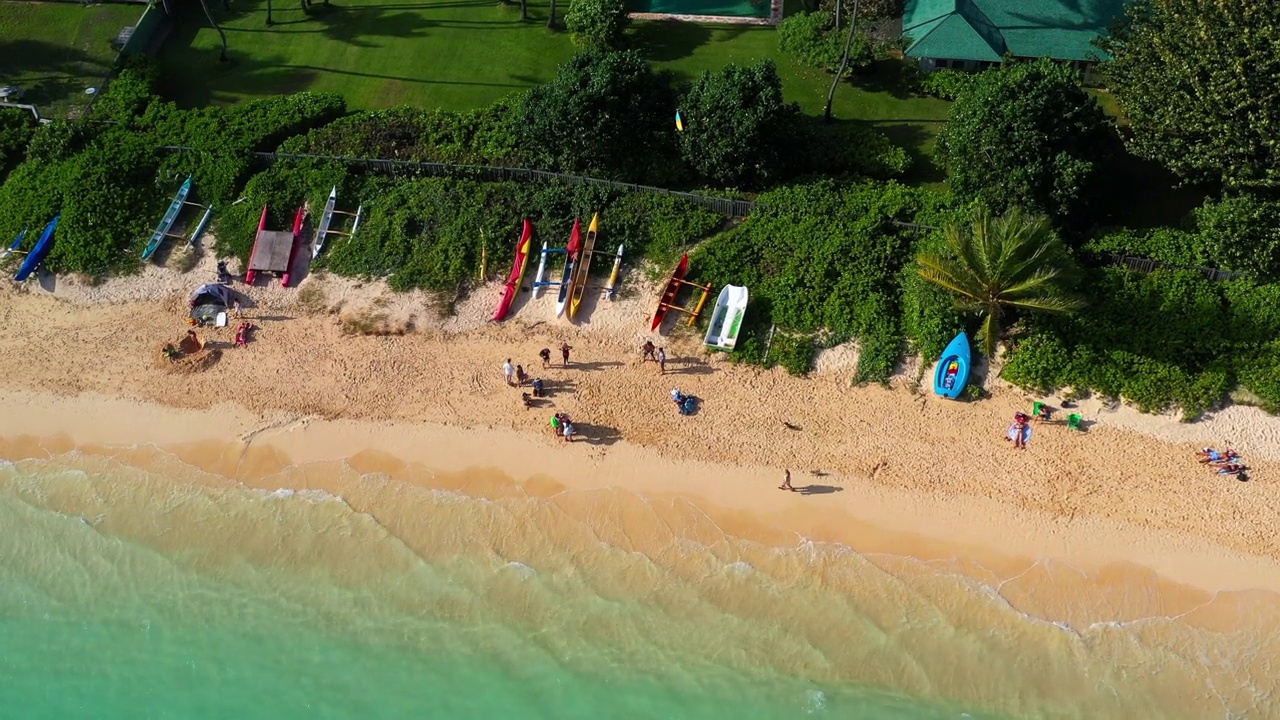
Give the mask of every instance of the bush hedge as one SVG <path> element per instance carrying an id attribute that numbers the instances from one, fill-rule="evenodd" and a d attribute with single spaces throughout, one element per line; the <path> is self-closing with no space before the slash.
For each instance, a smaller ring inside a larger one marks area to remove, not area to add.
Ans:
<path id="1" fill-rule="evenodd" d="M 1273 345 L 1280 329 L 1280 287 L 1244 281 L 1215 283 L 1192 271 L 1160 270 L 1147 274 L 1111 267 L 1093 271 L 1089 280 L 1091 304 L 1079 314 L 1063 318 L 1039 318 L 1029 336 L 1014 348 L 1002 375 L 1015 385 L 1042 392 L 1068 386 L 1126 400 L 1149 413 L 1178 406 L 1186 418 L 1193 418 L 1222 401 L 1229 389 L 1237 383 L 1260 397 L 1269 408 L 1280 405 L 1280 389 L 1268 374 L 1280 371 Z"/>
<path id="2" fill-rule="evenodd" d="M 760 196 L 756 211 L 736 228 L 705 243 L 694 253 L 692 277 L 714 283 L 750 286 L 753 308 L 738 359 L 768 364 L 785 356 L 792 364 L 800 353 L 784 343 L 780 350 L 777 337 L 769 358 L 760 356 L 769 328 L 775 323 L 790 336 L 822 334 L 828 346 L 856 338 L 862 351 L 855 378 L 868 381 L 887 381 L 901 352 L 903 337 L 900 272 L 912 254 L 919 232 L 892 224 L 892 220 L 913 221 L 942 202 L 933 192 L 887 183 L 836 184 L 828 181 L 776 189 Z"/>

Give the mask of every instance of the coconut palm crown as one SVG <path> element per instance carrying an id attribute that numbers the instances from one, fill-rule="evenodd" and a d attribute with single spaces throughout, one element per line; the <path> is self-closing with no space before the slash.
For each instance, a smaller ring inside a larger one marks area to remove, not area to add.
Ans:
<path id="1" fill-rule="evenodd" d="M 951 223 L 944 227 L 946 253 L 922 253 L 917 259 L 920 275 L 927 280 L 956 294 L 956 306 L 963 311 L 977 313 L 983 320 L 980 333 L 984 355 L 994 357 L 1001 332 L 1003 315 L 1017 309 L 1049 313 L 1069 312 L 1084 305 L 1080 300 L 1064 294 L 1063 285 L 1070 260 L 1065 246 L 1052 230 L 1044 217 L 1030 215 L 1016 208 L 995 219 L 985 207 L 975 209 L 971 225 Z"/>

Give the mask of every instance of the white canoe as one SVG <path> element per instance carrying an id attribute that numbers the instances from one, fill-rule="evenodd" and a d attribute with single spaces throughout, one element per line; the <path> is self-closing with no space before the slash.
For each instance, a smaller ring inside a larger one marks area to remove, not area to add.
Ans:
<path id="1" fill-rule="evenodd" d="M 710 347 L 723 350 L 732 350 L 735 346 L 740 332 L 748 301 L 749 294 L 747 287 L 727 285 L 721 290 L 715 305 L 704 341 L 704 344 Z"/>

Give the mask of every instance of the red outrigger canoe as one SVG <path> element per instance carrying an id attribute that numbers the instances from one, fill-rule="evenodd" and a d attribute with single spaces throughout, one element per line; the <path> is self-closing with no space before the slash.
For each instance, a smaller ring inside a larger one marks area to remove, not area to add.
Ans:
<path id="1" fill-rule="evenodd" d="M 296 214 L 292 232 L 266 230 L 268 215 L 268 206 L 264 205 L 254 245 L 251 253 L 244 283 L 252 285 L 259 271 L 274 273 L 280 277 L 282 286 L 289 287 L 291 278 L 291 272 L 305 216 L 305 206 L 299 207 Z"/>
<path id="2" fill-rule="evenodd" d="M 520 286 L 527 265 L 527 261 L 533 229 L 531 222 L 526 218 L 523 222 L 523 228 L 521 236 L 517 243 L 513 267 L 505 285 L 502 297 L 492 318 L 495 321 L 502 321 L 508 313 Z"/>
<path id="3" fill-rule="evenodd" d="M 657 331 L 661 325 L 669 309 L 674 302 L 688 269 L 689 263 L 689 258 L 686 252 L 679 262 L 666 286 L 652 320 L 651 331 Z"/>

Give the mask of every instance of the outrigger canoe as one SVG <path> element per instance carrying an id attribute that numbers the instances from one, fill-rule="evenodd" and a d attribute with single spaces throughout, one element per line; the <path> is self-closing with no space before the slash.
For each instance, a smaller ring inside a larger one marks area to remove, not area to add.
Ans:
<path id="1" fill-rule="evenodd" d="M 0 253 L 0 261 L 3 261 L 19 250 L 29 230 L 23 229 L 18 235 L 11 245 L 2 253 Z"/>
<path id="2" fill-rule="evenodd" d="M 250 285 L 254 282 L 257 272 L 262 271 L 278 274 L 284 287 L 289 287 L 292 268 L 305 215 L 305 206 L 300 206 L 297 211 L 292 231 L 269 231 L 265 228 L 268 217 L 268 206 L 264 205 L 261 216 L 258 230 L 245 277 L 245 283 Z"/>
<path id="3" fill-rule="evenodd" d="M 322 250 L 325 240 L 330 228 L 333 219 L 337 199 L 336 186 L 333 186 L 323 209 L 320 222 L 316 234 L 316 242 L 312 252 L 313 259 L 317 258 Z"/>
<path id="4" fill-rule="evenodd" d="M 657 331 L 661 325 L 669 309 L 675 300 L 688 269 L 689 263 L 689 257 L 685 252 L 665 288 L 653 317 L 651 331 Z"/>
<path id="5" fill-rule="evenodd" d="M 33 248 L 27 255 L 14 277 L 15 281 L 20 282 L 25 281 L 43 261 L 53 247 L 55 230 L 61 215 L 57 214 L 47 225 Z"/>
<path id="6" fill-rule="evenodd" d="M 531 222 L 526 218 L 523 222 L 523 229 L 520 237 L 516 245 L 515 258 L 512 270 L 506 282 L 501 300 L 493 316 L 493 321 L 502 321 L 507 315 L 516 295 L 519 290 L 526 267 L 533 229 Z"/>
<path id="7" fill-rule="evenodd" d="M 574 266 L 581 248 L 580 219 L 575 219 L 569 242 L 566 248 L 566 258 L 561 281 L 559 285 L 556 310 L 556 316 L 561 317 L 566 309 L 572 289 L 572 278 Z"/>
<path id="8" fill-rule="evenodd" d="M 747 305 L 749 296 L 747 287 L 729 285 L 724 287 L 718 297 L 703 343 L 712 348 L 724 350 L 732 350 L 736 344 Z"/>
<path id="9" fill-rule="evenodd" d="M 617 249 L 609 280 L 605 289 L 606 295 L 610 301 L 616 299 L 617 287 L 620 276 L 620 269 L 623 256 L 623 245 L 619 245 Z"/>
<path id="10" fill-rule="evenodd" d="M 599 214 L 595 212 L 589 225 L 585 241 L 575 268 L 574 278 L 571 284 L 571 297 L 569 307 L 569 319 L 574 318 L 583 298 L 587 285 L 589 270 L 598 234 L 598 228 Z"/>
<path id="11" fill-rule="evenodd" d="M 168 235 L 182 208 L 191 189 L 192 179 L 189 175 L 176 194 L 165 214 L 144 249 L 142 256 L 143 261 L 150 259 Z"/>
<path id="12" fill-rule="evenodd" d="M 966 334 L 962 331 L 951 341 L 943 352 L 935 372 L 934 385 L 934 392 L 939 396 L 955 399 L 959 397 L 967 384 L 970 368 L 970 345 Z"/>

